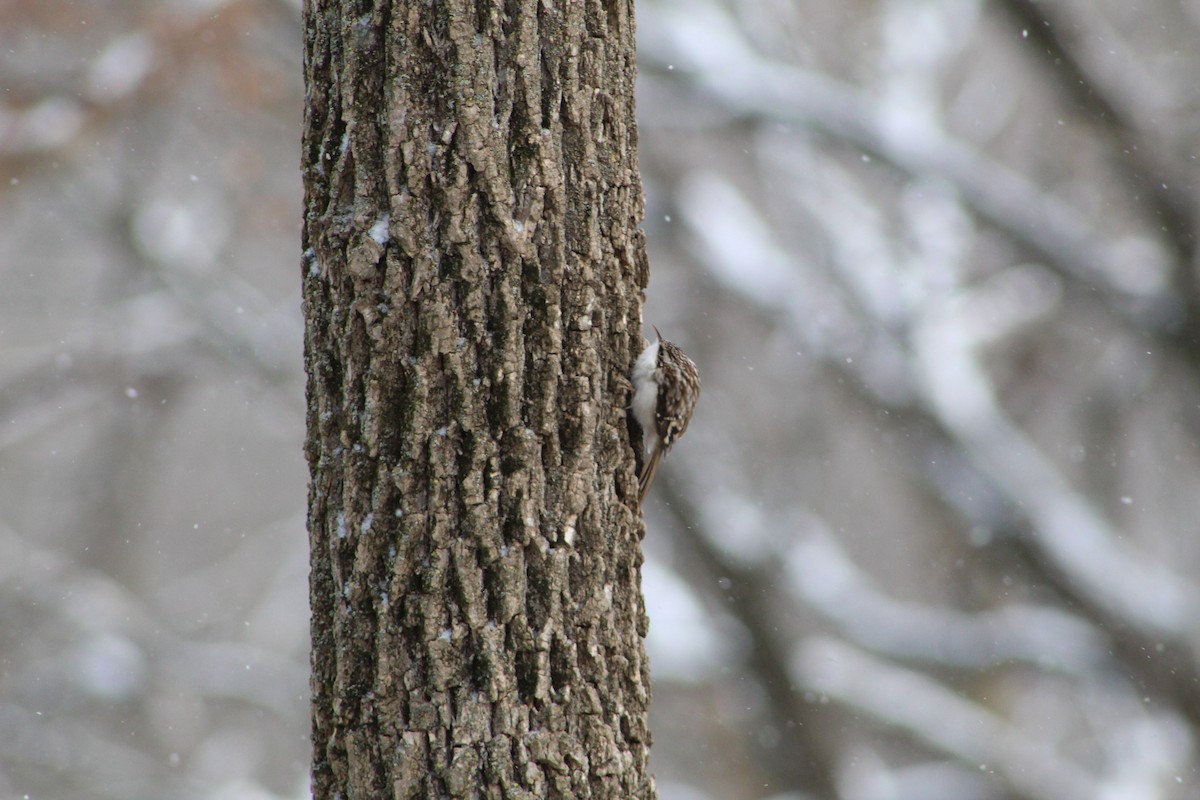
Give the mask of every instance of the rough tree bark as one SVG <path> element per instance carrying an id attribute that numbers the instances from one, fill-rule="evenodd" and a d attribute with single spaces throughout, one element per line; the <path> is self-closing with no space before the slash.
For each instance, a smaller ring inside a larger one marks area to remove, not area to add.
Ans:
<path id="1" fill-rule="evenodd" d="M 312 623 L 314 797 L 651 798 L 655 793 L 647 771 L 649 679 L 642 641 L 647 623 L 640 591 L 640 525 L 624 376 L 642 342 L 639 307 L 648 274 L 639 225 L 644 207 L 636 160 L 632 0 L 438 0 L 309 0 L 305 6 L 304 252 Z"/>

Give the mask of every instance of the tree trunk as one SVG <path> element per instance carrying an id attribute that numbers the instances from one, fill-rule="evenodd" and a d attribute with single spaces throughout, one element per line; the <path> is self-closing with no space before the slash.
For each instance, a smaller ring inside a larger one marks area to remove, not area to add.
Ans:
<path id="1" fill-rule="evenodd" d="M 653 798 L 647 769 L 649 680 L 642 639 L 647 623 L 640 591 L 640 522 L 624 376 L 642 342 L 638 306 L 648 276 L 639 225 L 643 204 L 636 157 L 633 12 L 631 0 L 535 2 L 309 0 L 306 4 L 304 297 L 308 383 L 313 700 L 313 789 L 315 798 Z"/>

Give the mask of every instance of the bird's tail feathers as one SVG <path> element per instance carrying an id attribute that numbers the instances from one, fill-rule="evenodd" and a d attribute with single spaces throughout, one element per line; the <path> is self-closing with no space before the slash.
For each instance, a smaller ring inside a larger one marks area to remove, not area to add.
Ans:
<path id="1" fill-rule="evenodd" d="M 639 480 L 639 509 L 640 509 L 656 473 L 664 449 L 660 445 L 655 447 L 644 467 Z"/>

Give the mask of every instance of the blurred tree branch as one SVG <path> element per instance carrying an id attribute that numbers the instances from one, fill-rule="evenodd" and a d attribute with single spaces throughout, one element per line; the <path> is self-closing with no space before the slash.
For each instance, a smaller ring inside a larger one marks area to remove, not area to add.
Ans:
<path id="1" fill-rule="evenodd" d="M 992 4 L 1008 17 L 1033 46 L 1029 51 L 1040 57 L 1041 67 L 1058 79 L 1056 87 L 1069 98 L 1072 105 L 1100 130 L 1107 131 L 1114 141 L 1109 151 L 1118 157 L 1130 182 L 1131 196 L 1149 198 L 1148 216 L 1163 233 L 1163 241 L 1175 255 L 1175 291 L 1187 301 L 1188 315 L 1183 322 L 1194 344 L 1200 320 L 1197 316 L 1197 288 L 1190 274 L 1195 264 L 1197 215 L 1195 200 L 1182 177 L 1191 171 L 1177 154 L 1170 152 L 1167 143 L 1145 124 L 1164 109 L 1153 107 L 1153 99 L 1162 96 L 1158 88 L 1138 79 L 1144 73 L 1129 62 L 1128 48 L 1113 45 L 1120 33 L 1108 26 L 1098 38 L 1105 42 L 1107 59 L 1125 58 L 1124 63 L 1108 67 L 1106 74 L 1120 79 L 1109 78 L 1089 62 L 1078 40 L 1082 31 L 1090 31 L 1099 21 L 1072 14 L 1068 4 L 1037 3 L 1032 0 L 992 0 Z"/>

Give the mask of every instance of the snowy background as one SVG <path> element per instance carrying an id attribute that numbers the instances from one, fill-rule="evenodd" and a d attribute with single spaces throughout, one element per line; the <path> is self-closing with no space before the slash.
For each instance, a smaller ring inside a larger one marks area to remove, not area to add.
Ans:
<path id="1" fill-rule="evenodd" d="M 653 271 L 646 316 L 700 363 L 705 391 L 689 433 L 663 466 L 647 506 L 655 770 L 663 800 L 1188 800 L 1200 792 L 1200 284 L 1197 279 L 1200 0 L 854 0 L 644 0 L 639 4 L 641 157 Z M 0 797 L 253 800 L 307 797 L 307 590 L 299 299 L 301 24 L 298 0 L 95 0 L 73 3 L 0 0 Z"/>

